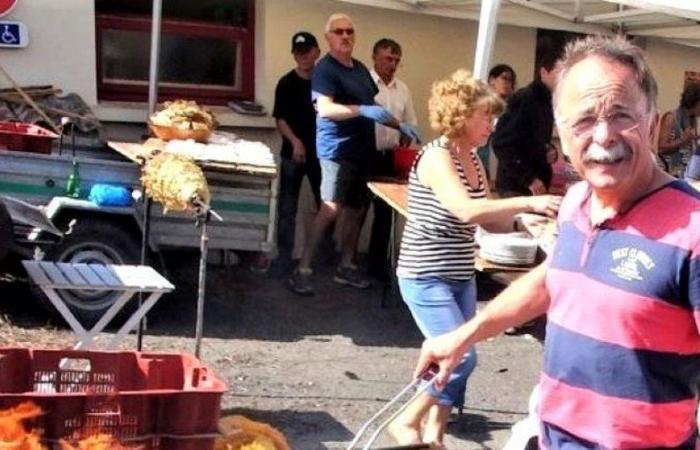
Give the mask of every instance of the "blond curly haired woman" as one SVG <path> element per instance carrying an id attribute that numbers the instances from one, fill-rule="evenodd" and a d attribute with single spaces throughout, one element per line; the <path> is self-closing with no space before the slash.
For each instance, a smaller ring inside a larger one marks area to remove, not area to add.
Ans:
<path id="1" fill-rule="evenodd" d="M 504 103 L 487 84 L 472 77 L 467 70 L 460 69 L 444 80 L 434 83 L 429 105 L 431 127 L 442 136 L 424 146 L 418 155 L 409 175 L 408 217 L 402 240 L 397 273 L 402 296 L 422 333 L 429 338 L 452 331 L 474 315 L 476 307 L 476 287 L 474 277 L 475 248 L 474 235 L 477 225 L 496 232 L 513 231 L 513 214 L 529 211 L 555 216 L 560 202 L 560 197 L 550 196 L 518 197 L 494 200 L 488 198 L 488 185 L 476 149 L 488 139 L 495 119 L 504 109 Z M 442 391 L 430 389 L 415 401 L 391 424 L 390 432 L 400 445 L 418 444 L 422 442 L 442 444 L 446 422 L 453 406 L 463 404 L 466 381 L 476 364 L 476 352 L 470 348 Z"/>

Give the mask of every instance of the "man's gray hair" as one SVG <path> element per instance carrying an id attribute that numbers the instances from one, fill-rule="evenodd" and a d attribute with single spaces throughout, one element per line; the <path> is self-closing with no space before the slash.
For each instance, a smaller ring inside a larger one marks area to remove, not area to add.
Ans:
<path id="1" fill-rule="evenodd" d="M 345 20 L 349 21 L 353 26 L 354 28 L 354 23 L 350 17 L 350 16 L 344 13 L 334 13 L 328 18 L 324 28 L 325 32 L 325 33 L 329 33 L 331 30 L 332 24 L 336 21 L 344 19 Z"/>
<path id="2" fill-rule="evenodd" d="M 557 72 L 557 82 L 552 101 L 557 109 L 559 93 L 563 80 L 567 75 L 571 68 L 579 62 L 591 56 L 597 56 L 629 67 L 634 74 L 637 84 L 647 99 L 647 112 L 653 112 L 657 110 L 658 87 L 647 61 L 644 51 L 623 37 L 619 36 L 607 36 L 595 35 L 570 42 L 566 47 L 563 56 L 557 63 L 555 68 Z"/>

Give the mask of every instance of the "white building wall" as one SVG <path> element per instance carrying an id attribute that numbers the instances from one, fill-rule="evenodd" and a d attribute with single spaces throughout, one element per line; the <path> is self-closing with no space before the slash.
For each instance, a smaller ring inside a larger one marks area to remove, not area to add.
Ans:
<path id="1" fill-rule="evenodd" d="M 51 84 L 65 92 L 78 92 L 88 104 L 93 105 L 97 102 L 96 93 L 96 73 L 94 0 L 70 0 L 66 1 L 48 0 L 20 0 L 10 14 L 0 20 L 12 20 L 22 22 L 28 27 L 29 37 L 29 46 L 21 49 L 10 49 L 0 48 L 0 63 L 11 76 L 21 85 Z M 8 87 L 10 82 L 1 78 L 0 86 Z"/>
<path id="2" fill-rule="evenodd" d="M 677 45 L 656 39 L 647 39 L 646 47 L 650 65 L 659 85 L 659 107 L 661 112 L 678 108 L 683 87 L 685 71 L 693 71 L 700 72 L 700 49 Z"/>

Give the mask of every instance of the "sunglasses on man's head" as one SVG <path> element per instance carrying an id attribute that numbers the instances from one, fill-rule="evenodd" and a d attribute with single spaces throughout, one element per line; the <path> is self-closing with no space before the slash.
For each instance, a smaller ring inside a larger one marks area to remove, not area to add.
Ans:
<path id="1" fill-rule="evenodd" d="M 345 34 L 350 35 L 354 35 L 355 30 L 352 28 L 338 28 L 330 30 L 332 34 L 340 35 L 338 36 Z"/>

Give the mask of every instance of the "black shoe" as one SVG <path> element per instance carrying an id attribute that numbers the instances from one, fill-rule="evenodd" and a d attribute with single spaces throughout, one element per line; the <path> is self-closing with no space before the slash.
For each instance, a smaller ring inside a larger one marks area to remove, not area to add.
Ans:
<path id="1" fill-rule="evenodd" d="M 288 287 L 295 293 L 302 296 L 312 296 L 315 294 L 313 286 L 311 282 L 311 271 L 305 272 L 296 269 L 288 281 Z"/>
<path id="2" fill-rule="evenodd" d="M 351 286 L 360 289 L 367 289 L 371 285 L 368 279 L 360 273 L 356 266 L 339 267 L 336 270 L 333 281 L 339 284 Z"/>

